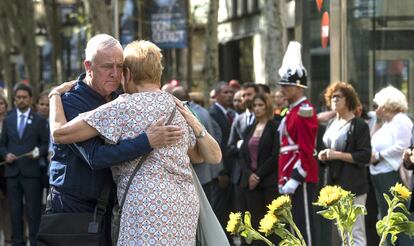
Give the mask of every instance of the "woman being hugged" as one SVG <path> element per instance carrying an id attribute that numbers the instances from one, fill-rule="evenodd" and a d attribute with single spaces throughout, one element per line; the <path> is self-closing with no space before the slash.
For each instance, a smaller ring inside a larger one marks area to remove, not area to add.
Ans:
<path id="1" fill-rule="evenodd" d="M 258 93 L 253 100 L 253 108 L 256 119 L 256 123 L 249 129 L 247 129 L 248 134 L 241 147 L 240 153 L 241 153 L 242 176 L 241 185 L 244 189 L 247 202 L 247 209 L 252 213 L 252 225 L 258 228 L 259 220 L 265 216 L 266 205 L 270 204 L 272 200 L 276 198 L 277 194 L 278 182 L 277 183 L 278 172 L 279 136 L 276 124 L 272 121 L 273 115 L 273 109 L 270 97 L 266 94 Z"/>
<path id="2" fill-rule="evenodd" d="M 343 82 L 337 82 L 332 84 L 327 88 L 324 96 L 327 106 L 336 112 L 336 117 L 330 121 L 323 137 L 323 142 L 326 148 L 318 154 L 318 159 L 328 165 L 328 183 L 334 185 L 339 185 L 344 189 L 350 191 L 356 195 L 355 204 L 365 205 L 369 188 L 366 164 L 370 162 L 371 153 L 370 134 L 368 124 L 362 119 L 355 116 L 354 112 L 359 104 L 359 100 L 357 94 L 354 89 L 349 83 Z M 366 245 L 365 223 L 363 215 L 359 215 L 352 231 L 352 235 L 355 241 L 355 245 Z"/>

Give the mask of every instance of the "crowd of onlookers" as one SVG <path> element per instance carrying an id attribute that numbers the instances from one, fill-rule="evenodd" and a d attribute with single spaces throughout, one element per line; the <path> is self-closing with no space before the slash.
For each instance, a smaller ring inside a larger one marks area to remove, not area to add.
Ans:
<path id="1" fill-rule="evenodd" d="M 221 149 L 223 158 L 220 165 L 211 165 L 207 163 L 194 165 L 195 170 L 215 213 L 224 229 L 230 211 L 250 211 L 252 215 L 252 225 L 257 228 L 260 220 L 266 212 L 266 205 L 279 195 L 278 178 L 278 162 L 280 151 L 280 138 L 278 129 L 282 120 L 289 112 L 288 102 L 281 90 L 272 90 L 266 85 L 232 80 L 228 82 L 217 82 L 211 91 L 209 101 L 204 100 L 204 95 L 199 92 L 189 92 L 181 85 L 166 83 L 161 89 L 172 94 L 182 101 L 187 101 L 190 109 L 219 144 Z M 313 157 L 319 161 L 319 189 L 327 184 L 339 185 L 355 194 L 357 203 L 367 207 L 368 215 L 357 219 L 353 233 L 356 245 L 374 245 L 379 241 L 375 233 L 375 222 L 387 213 L 387 205 L 382 193 L 389 193 L 389 188 L 397 182 L 404 182 L 407 186 L 411 185 L 411 174 L 403 166 L 403 152 L 411 147 L 413 122 L 407 114 L 408 104 L 405 94 L 391 86 L 382 89 L 373 97 L 374 107 L 371 112 L 363 107 L 357 93 L 350 83 L 338 82 L 329 85 L 324 94 L 325 103 L 329 110 L 318 114 L 319 128 L 317 146 L 317 153 Z M 29 86 L 19 83 L 14 89 L 14 107 L 8 104 L 7 99 L 0 95 L 0 130 L 2 134 L 0 145 L 1 158 L 7 165 L 13 162 L 18 163 L 13 171 L 10 164 L 5 172 L 5 165 L 0 166 L 0 224 L 6 245 L 10 243 L 11 235 L 27 235 L 30 241 L 35 240 L 35 236 L 30 233 L 38 227 L 48 188 L 48 164 L 50 160 L 48 123 L 49 105 L 48 92 L 44 92 L 39 95 L 32 110 L 32 92 Z M 323 236 L 314 236 L 312 240 L 315 245 L 335 245 L 338 235 L 329 223 L 322 221 L 315 213 L 313 230 L 324 231 Z M 397 245 L 412 245 L 411 238 L 399 236 Z M 414 168 L 409 160 L 411 152 L 407 151 L 405 158 L 405 167 L 409 169 Z M 244 244 L 242 239 L 228 237 L 235 244 Z M 17 114 L 18 121 L 7 120 L 11 114 Z M 28 163 L 34 160 L 35 169 L 27 169 Z M 17 152 L 12 156 L 7 155 L 13 147 Z M 40 147 L 40 153 L 33 153 L 34 147 Z M 20 134 L 21 123 L 25 126 Z M 327 229 L 333 233 L 325 234 Z"/>
<path id="2" fill-rule="evenodd" d="M 408 106 L 406 96 L 396 88 L 389 86 L 379 91 L 373 99 L 374 108 L 370 112 L 362 104 L 357 93 L 351 84 L 344 82 L 337 82 L 329 85 L 324 94 L 327 111 L 318 113 L 319 128 L 316 154 L 314 158 L 318 160 L 320 168 L 318 190 L 326 184 L 337 184 L 356 195 L 356 203 L 367 207 L 368 215 L 357 219 L 353 233 L 355 245 L 374 245 L 378 243 L 378 237 L 375 230 L 375 222 L 386 214 L 387 208 L 383 193 L 389 194 L 389 188 L 397 182 L 403 182 L 411 189 L 411 174 L 402 165 L 403 152 L 411 146 L 411 137 L 412 121 L 408 115 Z M 241 83 L 233 80 L 229 82 L 218 82 L 211 92 L 209 106 L 202 110 L 206 111 L 202 120 L 208 131 L 214 136 L 221 146 L 223 157 L 221 170 L 217 170 L 217 166 L 196 166 L 200 180 L 221 223 L 224 227 L 230 211 L 250 211 L 252 215 L 252 224 L 257 227 L 266 210 L 266 205 L 279 194 L 277 186 L 278 174 L 278 158 L 280 147 L 278 127 L 282 120 L 289 110 L 289 105 L 281 90 L 271 91 L 267 84 Z M 339 234 L 332 230 L 332 225 L 322 220 L 315 213 L 314 217 L 314 236 L 312 240 L 315 245 L 339 245 Z M 196 93 L 186 94 L 184 88 L 165 85 L 164 89 L 169 91 L 182 100 L 191 100 L 195 112 L 199 112 L 204 105 L 204 100 Z M 401 234 L 397 240 L 398 245 L 411 245 L 411 239 Z M 259 151 L 253 151 L 255 145 Z M 326 234 L 326 230 L 334 232 Z"/>

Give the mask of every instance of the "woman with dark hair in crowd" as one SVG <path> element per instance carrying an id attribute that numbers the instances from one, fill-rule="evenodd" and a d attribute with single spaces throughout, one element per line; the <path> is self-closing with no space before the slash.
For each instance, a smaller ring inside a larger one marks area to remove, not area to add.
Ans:
<path id="1" fill-rule="evenodd" d="M 240 151 L 242 159 L 241 163 L 242 167 L 242 175 L 241 186 L 244 188 L 247 202 L 247 210 L 251 211 L 252 219 L 252 223 L 253 227 L 257 228 L 259 224 L 260 219 L 264 217 L 267 204 L 271 203 L 272 200 L 276 198 L 278 187 L 277 178 L 279 146 L 279 136 L 276 125 L 272 120 L 273 114 L 273 107 L 269 95 L 263 93 L 255 94 L 253 101 L 253 110 L 256 118 L 256 122 L 251 128 L 247 130 L 249 133 L 243 143 Z M 252 244 L 256 246 L 261 244 Z"/>
<path id="2" fill-rule="evenodd" d="M 355 204 L 365 205 L 369 186 L 367 171 L 365 165 L 369 162 L 371 155 L 371 150 L 369 128 L 366 122 L 361 118 L 355 116 L 354 111 L 360 103 L 357 94 L 354 89 L 349 83 L 343 82 L 337 82 L 330 85 L 326 90 L 325 95 L 326 105 L 336 112 L 336 117 L 330 121 L 323 137 L 323 142 L 326 148 L 318 153 L 318 159 L 327 164 L 329 169 L 328 174 L 328 183 L 340 186 L 346 190 L 350 191 L 356 195 Z M 366 245 L 366 237 L 364 215 L 359 215 L 352 231 L 352 235 L 355 241 L 355 245 Z"/>

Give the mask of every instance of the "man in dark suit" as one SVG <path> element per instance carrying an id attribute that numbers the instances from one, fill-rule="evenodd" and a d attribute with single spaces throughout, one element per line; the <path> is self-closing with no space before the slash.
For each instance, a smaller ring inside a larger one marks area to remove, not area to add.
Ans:
<path id="1" fill-rule="evenodd" d="M 41 174 L 39 162 L 39 156 L 44 156 L 47 154 L 49 137 L 46 127 L 46 121 L 31 110 L 30 106 L 32 102 L 32 92 L 30 87 L 24 84 L 17 84 L 14 89 L 15 103 L 16 109 L 11 112 L 4 120 L 2 134 L 0 142 L 0 153 L 6 162 L 5 173 L 7 188 L 11 209 L 12 235 L 12 241 L 13 245 L 26 245 L 23 234 L 24 230 L 23 215 L 23 196 L 27 207 L 27 213 L 29 225 L 29 239 L 32 246 L 36 245 L 36 236 L 39 226 L 41 214 L 41 182 L 40 178 Z"/>
<path id="2" fill-rule="evenodd" d="M 216 136 L 213 126 L 213 121 L 210 116 L 208 110 L 193 101 L 191 101 L 187 91 L 182 86 L 178 86 L 172 89 L 171 94 L 178 98 L 179 100 L 183 101 L 187 101 L 189 107 L 203 125 L 208 133 L 209 133 L 217 140 L 218 136 Z M 193 167 L 209 201 L 211 201 L 211 188 L 213 179 L 217 177 L 219 172 L 222 168 L 222 162 L 218 165 L 213 165 L 209 163 L 201 163 L 193 165 Z"/>
<path id="3" fill-rule="evenodd" d="M 251 82 L 247 82 L 242 85 L 241 93 L 242 95 L 242 101 L 245 107 L 245 111 L 237 116 L 232 125 L 230 135 L 228 141 L 228 153 L 235 161 L 231 175 L 231 179 L 235 186 L 235 193 L 236 209 L 239 211 L 246 211 L 246 203 L 242 188 L 240 186 L 240 180 L 242 172 L 242 169 L 240 165 L 240 156 L 239 154 L 242 143 L 248 133 L 248 129 L 254 124 L 255 120 L 253 109 L 253 99 L 258 91 L 257 85 Z"/>
<path id="4" fill-rule="evenodd" d="M 218 82 L 214 89 L 215 91 L 215 102 L 209 109 L 210 115 L 220 128 L 222 137 L 219 142 L 222 153 L 223 169 L 217 178 L 213 180 L 212 193 L 212 199 L 211 201 L 213 209 L 224 229 L 226 225 L 231 207 L 231 203 L 233 200 L 233 186 L 230 177 L 233 167 L 233 162 L 229 156 L 227 150 L 227 144 L 232 123 L 236 113 L 230 109 L 232 102 L 234 92 L 228 84 L 227 82 Z"/>

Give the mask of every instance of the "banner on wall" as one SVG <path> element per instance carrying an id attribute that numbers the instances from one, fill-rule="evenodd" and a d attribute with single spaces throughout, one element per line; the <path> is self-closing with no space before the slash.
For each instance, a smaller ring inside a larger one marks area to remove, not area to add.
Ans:
<path id="1" fill-rule="evenodd" d="M 155 44 L 161 48 L 185 48 L 187 45 L 187 32 L 186 15 L 185 0 L 152 0 L 149 9 L 149 16 L 151 28 L 151 39 Z"/>

